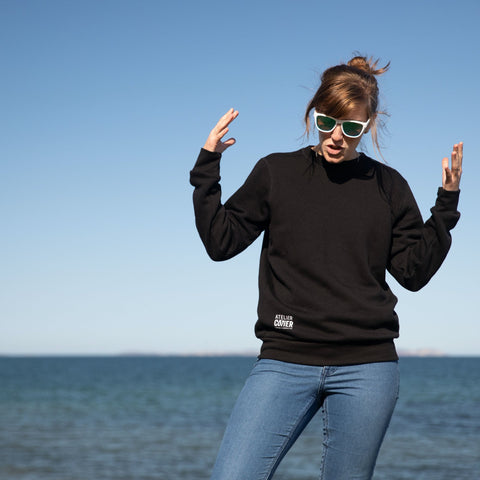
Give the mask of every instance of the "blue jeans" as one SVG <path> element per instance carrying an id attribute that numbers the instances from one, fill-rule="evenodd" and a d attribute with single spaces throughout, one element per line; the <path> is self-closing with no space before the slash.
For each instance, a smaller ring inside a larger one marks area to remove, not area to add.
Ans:
<path id="1" fill-rule="evenodd" d="M 271 479 L 280 462 L 314 415 L 320 410 L 323 418 L 324 431 L 320 480 L 371 479 L 380 447 L 392 415 L 398 397 L 399 373 L 397 361 L 346 366 L 335 366 L 319 367 L 262 359 L 256 363 L 240 394 L 229 421 L 212 474 L 212 480 L 264 480 Z"/>

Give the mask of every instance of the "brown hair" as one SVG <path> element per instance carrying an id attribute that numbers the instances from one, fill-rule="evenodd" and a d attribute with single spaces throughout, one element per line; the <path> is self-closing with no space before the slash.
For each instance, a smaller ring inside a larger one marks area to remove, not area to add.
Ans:
<path id="1" fill-rule="evenodd" d="M 380 147 L 378 142 L 377 121 L 377 115 L 386 113 L 378 110 L 378 97 L 379 91 L 377 81 L 375 77 L 386 72 L 390 65 L 389 61 L 383 68 L 377 68 L 379 60 L 374 61 L 372 57 L 355 56 L 346 64 L 342 64 L 328 68 L 322 75 L 320 86 L 307 107 L 304 119 L 306 126 L 306 134 L 310 132 L 310 113 L 313 109 L 336 118 L 346 117 L 357 104 L 365 104 L 367 108 L 367 114 L 370 119 L 370 129 L 374 146 L 380 154 Z"/>

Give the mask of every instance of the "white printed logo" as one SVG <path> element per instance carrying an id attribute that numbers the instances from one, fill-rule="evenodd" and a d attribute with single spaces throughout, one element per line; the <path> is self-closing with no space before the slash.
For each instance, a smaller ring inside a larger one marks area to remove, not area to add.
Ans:
<path id="1" fill-rule="evenodd" d="M 274 327 L 278 329 L 292 330 L 294 324 L 293 320 L 293 316 L 289 315 L 277 314 L 275 316 L 274 323 Z"/>

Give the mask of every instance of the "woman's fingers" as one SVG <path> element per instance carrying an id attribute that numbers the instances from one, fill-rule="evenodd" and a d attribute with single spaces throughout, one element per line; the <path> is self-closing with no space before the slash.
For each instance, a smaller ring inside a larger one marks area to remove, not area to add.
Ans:
<path id="1" fill-rule="evenodd" d="M 224 114 L 218 123 L 223 126 L 228 126 L 238 115 L 238 111 L 234 110 L 232 107 L 226 114 Z"/>
<path id="2" fill-rule="evenodd" d="M 236 139 L 232 137 L 233 138 L 230 138 L 224 142 L 223 142 L 225 145 L 230 146 L 236 143 Z"/>
<path id="3" fill-rule="evenodd" d="M 452 170 L 455 171 L 461 171 L 463 158 L 463 142 L 459 142 L 461 143 L 454 145 L 454 148 L 452 154 Z"/>
<path id="4" fill-rule="evenodd" d="M 449 161 L 447 157 L 442 158 L 442 169 L 443 173 L 442 178 L 442 185 L 445 190 L 455 191 L 459 189 L 459 186 L 462 173 L 463 153 L 463 142 L 454 145 L 451 155 L 451 167 L 449 167 Z"/>
<path id="5" fill-rule="evenodd" d="M 214 130 L 219 137 L 221 138 L 227 133 L 229 129 L 228 127 L 233 120 L 238 116 L 238 111 L 234 111 L 233 107 L 227 113 L 223 115 L 214 128 Z"/>
<path id="6" fill-rule="evenodd" d="M 230 124 L 238 115 L 240 113 L 232 108 L 222 116 L 210 133 L 205 144 L 203 148 L 210 151 L 215 152 L 221 153 L 227 148 L 235 143 L 235 139 L 231 138 L 222 143 L 222 138 L 228 133 Z"/>

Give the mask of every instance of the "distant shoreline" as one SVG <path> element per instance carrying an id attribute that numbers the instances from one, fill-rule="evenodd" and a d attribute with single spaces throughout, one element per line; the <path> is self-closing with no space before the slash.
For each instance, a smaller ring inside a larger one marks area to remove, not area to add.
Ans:
<path id="1" fill-rule="evenodd" d="M 62 358 L 112 358 L 121 357 L 125 358 L 144 357 L 173 358 L 177 357 L 182 358 L 210 358 L 233 357 L 257 357 L 258 352 L 250 351 L 244 352 L 189 352 L 185 353 L 179 352 L 157 353 L 153 352 L 131 352 L 109 353 L 0 353 L 0 358 Z M 397 351 L 400 358 L 406 358 L 410 357 L 421 358 L 447 358 L 480 357 L 480 354 L 456 353 L 448 353 L 431 349 L 417 349 L 407 350 L 399 349 Z"/>

